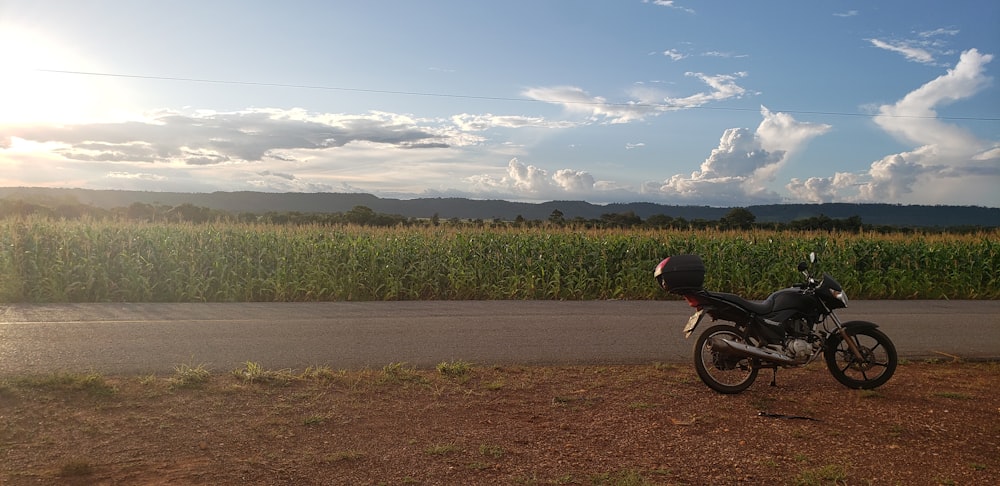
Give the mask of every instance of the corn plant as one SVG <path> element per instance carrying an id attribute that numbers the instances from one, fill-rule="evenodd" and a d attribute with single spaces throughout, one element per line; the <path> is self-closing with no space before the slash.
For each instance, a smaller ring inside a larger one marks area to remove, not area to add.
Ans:
<path id="1" fill-rule="evenodd" d="M 379 300 L 536 299 L 562 300 L 674 298 L 661 292 L 652 279 L 652 268 L 669 254 L 696 253 L 707 263 L 706 288 L 760 299 L 799 280 L 794 266 L 811 252 L 819 254 L 822 270 L 833 274 L 855 298 L 934 299 L 1000 299 L 1000 239 L 997 231 L 968 235 L 899 235 L 775 232 L 771 231 L 587 230 L 563 228 L 479 228 L 442 226 L 383 228 L 352 226 L 288 226 L 241 223 L 183 224 L 92 220 L 70 221 L 31 217 L 0 220 L 0 302 L 193 302 Z"/>

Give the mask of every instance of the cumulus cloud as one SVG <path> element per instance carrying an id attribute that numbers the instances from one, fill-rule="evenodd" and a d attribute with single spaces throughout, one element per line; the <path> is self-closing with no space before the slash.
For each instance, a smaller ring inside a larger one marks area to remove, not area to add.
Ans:
<path id="1" fill-rule="evenodd" d="M 509 197 L 515 195 L 519 198 L 535 199 L 539 200 L 564 198 L 568 196 L 591 195 L 595 192 L 619 189 L 613 183 L 596 181 L 592 174 L 585 171 L 570 169 L 560 169 L 551 174 L 547 170 L 520 162 L 516 157 L 508 162 L 505 176 L 497 177 L 484 174 L 466 178 L 467 182 L 473 186 L 473 191 L 480 195 L 492 195 Z"/>
<path id="2" fill-rule="evenodd" d="M 811 201 L 845 200 L 867 202 L 893 202 L 927 201 L 930 194 L 939 201 L 964 201 L 969 204 L 998 204 L 996 187 L 1000 187 L 1000 142 L 981 140 L 971 132 L 937 117 L 937 108 L 958 100 L 971 98 L 992 81 L 985 74 L 985 67 L 994 57 L 971 49 L 962 53 L 955 67 L 906 95 L 894 104 L 881 106 L 873 121 L 884 131 L 915 148 L 901 153 L 887 155 L 871 163 L 867 172 L 850 176 L 839 174 L 829 178 L 817 177 L 805 181 L 793 180 L 787 187 L 798 198 Z M 993 199 L 976 202 L 977 193 Z"/>
<path id="3" fill-rule="evenodd" d="M 852 173 L 837 173 L 832 177 L 811 177 L 803 181 L 794 177 L 786 187 L 794 199 L 815 203 L 827 203 L 834 202 L 840 193 L 856 184 L 858 176 Z"/>
<path id="4" fill-rule="evenodd" d="M 723 133 L 717 148 L 713 149 L 697 171 L 692 172 L 689 176 L 681 174 L 675 175 L 666 180 L 658 187 L 646 187 L 667 197 L 690 202 L 696 201 L 719 205 L 744 204 L 748 201 L 760 203 L 780 201 L 778 194 L 765 188 L 765 183 L 773 180 L 777 171 L 788 158 L 789 154 L 802 148 L 809 140 L 826 132 L 830 127 L 826 125 L 799 122 L 787 113 L 773 113 L 765 107 L 761 107 L 762 121 L 755 131 L 745 128 L 730 128 Z"/>

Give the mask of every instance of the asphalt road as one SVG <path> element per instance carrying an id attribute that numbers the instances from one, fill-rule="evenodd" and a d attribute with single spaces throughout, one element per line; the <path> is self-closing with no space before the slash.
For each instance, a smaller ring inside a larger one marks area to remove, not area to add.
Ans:
<path id="1" fill-rule="evenodd" d="M 693 338 L 685 341 L 681 330 L 692 310 L 682 301 L 419 301 L 413 302 L 251 303 L 198 304 L 77 304 L 0 306 L 0 375 L 93 371 L 108 374 L 171 374 L 178 365 L 202 365 L 215 372 L 241 368 L 250 360 L 268 369 L 302 369 L 312 365 L 343 369 L 379 368 L 400 361 L 419 367 L 431 367 L 443 361 L 462 360 L 482 364 L 566 365 L 573 364 L 631 364 L 690 361 Z M 901 356 L 912 359 L 960 357 L 966 359 L 1000 359 L 1000 301 L 857 301 L 838 313 L 842 320 L 867 320 L 875 322 L 893 339 Z"/>

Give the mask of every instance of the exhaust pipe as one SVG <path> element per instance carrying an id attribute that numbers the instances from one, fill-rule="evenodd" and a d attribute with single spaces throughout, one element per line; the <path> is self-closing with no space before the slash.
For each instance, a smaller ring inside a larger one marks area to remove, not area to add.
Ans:
<path id="1" fill-rule="evenodd" d="M 783 365 L 796 365 L 800 363 L 776 351 L 755 347 L 718 337 L 713 337 L 711 340 L 712 349 L 721 353 L 746 357 L 756 358 L 772 362 Z"/>

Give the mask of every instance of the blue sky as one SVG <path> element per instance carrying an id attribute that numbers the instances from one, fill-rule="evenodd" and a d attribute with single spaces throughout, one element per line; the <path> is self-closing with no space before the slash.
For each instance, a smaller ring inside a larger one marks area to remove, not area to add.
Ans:
<path id="1" fill-rule="evenodd" d="M 1000 207 L 1000 59 L 1000 3 L 976 1 L 584 1 L 430 2 L 111 1 L 0 0 L 0 185 L 167 191 L 365 192 L 385 197 L 467 197 L 526 201 L 585 200 L 596 203 L 641 201 L 720 206 L 809 202 L 884 202 L 898 204 L 965 204 Z"/>

